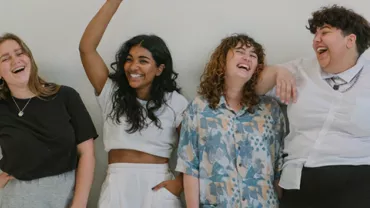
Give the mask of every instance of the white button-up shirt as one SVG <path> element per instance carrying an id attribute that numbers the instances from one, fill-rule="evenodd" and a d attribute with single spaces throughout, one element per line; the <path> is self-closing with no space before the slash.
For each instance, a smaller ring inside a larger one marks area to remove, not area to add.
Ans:
<path id="1" fill-rule="evenodd" d="M 348 83 L 341 86 L 339 90 L 335 90 L 328 83 L 326 79 L 334 76 L 323 72 L 315 58 L 295 60 L 281 65 L 287 68 L 295 75 L 296 79 L 298 95 L 297 103 L 289 104 L 287 108 L 287 113 L 289 121 L 290 132 L 285 139 L 285 146 L 284 151 L 287 156 L 284 161 L 282 174 L 280 182 L 280 186 L 286 189 L 300 189 L 302 167 L 317 167 L 333 165 L 370 165 L 370 62 L 362 55 L 355 66 L 342 73 L 336 75 Z M 268 95 L 275 96 L 275 89 L 273 89 Z M 358 78 L 355 76 L 359 73 Z"/>

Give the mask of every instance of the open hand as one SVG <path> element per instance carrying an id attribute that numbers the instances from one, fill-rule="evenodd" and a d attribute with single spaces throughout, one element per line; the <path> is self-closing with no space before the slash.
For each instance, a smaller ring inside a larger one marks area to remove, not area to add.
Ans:
<path id="1" fill-rule="evenodd" d="M 289 71 L 286 69 L 282 68 L 277 71 L 276 80 L 276 96 L 280 98 L 281 103 L 289 104 L 291 101 L 295 103 L 297 100 L 297 94 L 296 83 L 294 75 Z"/>

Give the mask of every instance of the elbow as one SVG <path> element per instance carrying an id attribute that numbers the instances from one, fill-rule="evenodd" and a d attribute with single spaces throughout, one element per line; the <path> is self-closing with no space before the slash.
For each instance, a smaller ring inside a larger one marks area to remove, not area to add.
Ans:
<path id="1" fill-rule="evenodd" d="M 79 45 L 79 50 L 80 54 L 85 54 L 93 52 L 97 51 L 96 50 L 96 48 L 89 46 L 90 45 L 84 42 L 85 41 L 81 41 Z"/>

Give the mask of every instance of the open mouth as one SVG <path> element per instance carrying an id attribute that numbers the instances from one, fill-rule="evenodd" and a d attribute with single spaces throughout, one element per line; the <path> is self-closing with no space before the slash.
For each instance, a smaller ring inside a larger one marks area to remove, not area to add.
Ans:
<path id="1" fill-rule="evenodd" d="M 144 76 L 140 74 L 139 74 L 130 74 L 130 77 L 135 78 L 139 78 Z"/>
<path id="2" fill-rule="evenodd" d="M 317 53 L 321 55 L 322 54 L 328 51 L 328 48 L 324 47 L 320 47 L 316 49 Z"/>
<path id="3" fill-rule="evenodd" d="M 251 68 L 247 65 L 243 64 L 239 64 L 237 66 L 239 69 L 243 69 L 247 71 L 251 70 L 249 69 Z"/>
<path id="4" fill-rule="evenodd" d="M 19 67 L 13 70 L 11 71 L 16 74 L 21 72 L 25 70 L 25 67 Z"/>

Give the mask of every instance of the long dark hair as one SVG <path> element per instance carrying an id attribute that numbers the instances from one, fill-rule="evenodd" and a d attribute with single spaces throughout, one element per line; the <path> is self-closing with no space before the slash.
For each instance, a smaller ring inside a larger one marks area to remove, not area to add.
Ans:
<path id="1" fill-rule="evenodd" d="M 171 54 L 165 42 L 159 37 L 155 35 L 138 35 L 125 42 L 116 53 L 115 60 L 110 67 L 115 71 L 109 75 L 109 77 L 115 85 L 115 91 L 113 92 L 112 99 L 113 106 L 109 116 L 113 120 L 120 124 L 120 118 L 125 115 L 126 122 L 131 125 L 125 130 L 129 133 L 133 133 L 147 127 L 146 116 L 158 127 L 161 128 L 161 124 L 159 118 L 155 115 L 155 111 L 159 109 L 166 102 L 165 97 L 165 92 L 181 91 L 176 82 L 178 74 L 173 69 L 173 64 Z M 138 45 L 146 49 L 151 52 L 153 58 L 158 68 L 162 63 L 165 67 L 160 75 L 155 77 L 152 83 L 150 91 L 149 99 L 144 108 L 137 99 L 136 90 L 130 86 L 124 70 L 124 65 L 131 48 Z"/>

